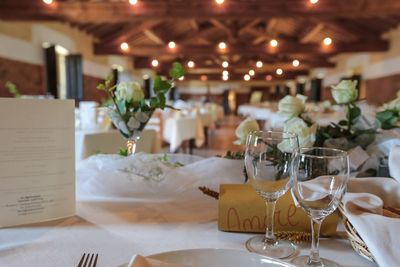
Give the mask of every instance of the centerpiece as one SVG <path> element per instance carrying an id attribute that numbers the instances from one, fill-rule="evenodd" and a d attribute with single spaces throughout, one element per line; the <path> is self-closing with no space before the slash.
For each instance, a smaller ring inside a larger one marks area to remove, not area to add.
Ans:
<path id="1" fill-rule="evenodd" d="M 105 81 L 97 86 L 97 89 L 107 92 L 107 93 L 112 101 L 112 105 L 108 106 L 107 109 L 108 114 L 114 125 L 119 131 L 123 137 L 127 140 L 126 145 L 127 146 L 126 155 L 130 155 L 135 153 L 136 145 L 140 137 L 140 135 L 156 109 L 172 108 L 174 108 L 166 104 L 166 95 L 170 89 L 174 86 L 174 81 L 184 75 L 184 71 L 182 65 L 176 61 L 169 72 L 170 78 L 169 80 L 164 79 L 160 76 L 156 76 L 153 85 L 154 96 L 149 99 L 145 99 L 143 91 L 139 83 L 133 81 L 123 82 L 113 85 L 112 82 L 112 77 L 107 77 Z"/>

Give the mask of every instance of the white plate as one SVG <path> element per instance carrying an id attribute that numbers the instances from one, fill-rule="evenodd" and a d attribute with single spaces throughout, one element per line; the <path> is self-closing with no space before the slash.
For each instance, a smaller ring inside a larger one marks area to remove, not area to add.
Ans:
<path id="1" fill-rule="evenodd" d="M 286 262 L 262 256 L 257 254 L 239 250 L 219 249 L 192 249 L 188 250 L 182 250 L 174 251 L 151 255 L 148 257 L 172 264 L 176 264 L 183 267 L 222 267 L 220 266 L 239 267 L 294 267 L 294 266 Z"/>

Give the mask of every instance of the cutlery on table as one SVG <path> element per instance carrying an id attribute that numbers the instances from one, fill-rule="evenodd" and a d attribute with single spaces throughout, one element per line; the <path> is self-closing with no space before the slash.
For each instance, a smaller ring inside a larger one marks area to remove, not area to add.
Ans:
<path id="1" fill-rule="evenodd" d="M 82 256 L 80 261 L 79 262 L 77 267 L 95 267 L 97 266 L 98 254 L 96 253 L 97 254 L 84 253 Z"/>

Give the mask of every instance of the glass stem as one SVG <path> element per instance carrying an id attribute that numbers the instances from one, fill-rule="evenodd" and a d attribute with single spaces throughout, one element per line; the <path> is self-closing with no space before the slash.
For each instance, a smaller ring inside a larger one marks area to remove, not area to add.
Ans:
<path id="1" fill-rule="evenodd" d="M 131 155 L 135 153 L 136 147 L 136 141 L 134 140 L 128 139 L 126 144 L 127 148 L 128 155 Z"/>
<path id="2" fill-rule="evenodd" d="M 274 216 L 275 210 L 276 200 L 267 200 L 266 203 L 266 215 L 267 219 L 266 232 L 264 241 L 266 244 L 267 245 L 275 245 L 277 242 L 276 236 L 274 234 Z"/>
<path id="3" fill-rule="evenodd" d="M 320 229 L 322 221 L 318 220 L 315 220 L 311 219 L 312 235 L 312 242 L 310 254 L 308 264 L 314 266 L 322 266 L 322 263 L 319 254 L 319 241 Z"/>

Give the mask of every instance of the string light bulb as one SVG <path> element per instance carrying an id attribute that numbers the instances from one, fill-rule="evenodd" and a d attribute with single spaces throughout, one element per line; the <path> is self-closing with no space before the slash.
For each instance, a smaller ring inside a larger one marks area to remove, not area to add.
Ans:
<path id="1" fill-rule="evenodd" d="M 330 46 L 332 43 L 333 42 L 331 38 L 330 37 L 326 37 L 325 39 L 324 37 L 323 44 L 326 46 Z"/>
<path id="2" fill-rule="evenodd" d="M 244 76 L 244 80 L 247 81 L 249 81 L 251 77 L 250 76 L 249 74 L 245 74 Z"/>
<path id="3" fill-rule="evenodd" d="M 249 69 L 249 74 L 250 76 L 254 76 L 255 74 L 255 72 L 252 68 L 250 71 Z"/>
<path id="4" fill-rule="evenodd" d="M 225 69 L 222 73 L 223 76 L 228 76 L 229 74 L 230 73 L 226 70 Z"/>
<path id="5" fill-rule="evenodd" d="M 201 75 L 200 80 L 203 81 L 207 81 L 208 79 L 209 78 L 205 75 Z"/>
<path id="6" fill-rule="evenodd" d="M 168 44 L 168 46 L 170 49 L 174 49 L 176 47 L 176 43 L 174 41 L 170 41 Z"/>
<path id="7" fill-rule="evenodd" d="M 221 50 L 225 50 L 227 46 L 225 42 L 220 42 L 218 45 L 219 49 Z"/>
<path id="8" fill-rule="evenodd" d="M 193 68 L 195 65 L 196 64 L 192 61 L 188 61 L 187 65 L 189 68 Z"/>
<path id="9" fill-rule="evenodd" d="M 272 39 L 271 41 L 270 39 L 270 46 L 273 47 L 277 47 L 278 45 L 278 41 L 276 39 Z"/>
<path id="10" fill-rule="evenodd" d="M 225 75 L 223 75 L 222 78 L 225 82 L 226 81 L 229 79 L 229 76 Z"/>
<path id="11" fill-rule="evenodd" d="M 262 68 L 263 66 L 263 62 L 261 61 L 257 61 L 256 64 L 257 69 L 258 68 Z"/>
<path id="12" fill-rule="evenodd" d="M 157 67 L 159 65 L 159 61 L 157 59 L 153 59 L 151 63 L 151 64 L 153 67 Z"/>
<path id="13" fill-rule="evenodd" d="M 273 75 L 266 75 L 266 79 L 267 81 L 271 81 L 273 77 L 271 76 Z"/>
<path id="14" fill-rule="evenodd" d="M 294 67 L 298 67 L 300 65 L 300 61 L 296 59 L 294 60 L 293 60 L 292 64 Z"/>
<path id="15" fill-rule="evenodd" d="M 183 81 L 185 78 L 186 77 L 182 76 L 178 78 L 178 80 Z"/>
<path id="16" fill-rule="evenodd" d="M 129 4 L 132 5 L 136 5 L 138 2 L 138 0 L 129 0 Z"/>
<path id="17" fill-rule="evenodd" d="M 125 51 L 126 51 L 130 48 L 129 47 L 128 43 L 124 42 L 122 44 L 121 42 L 120 48 Z"/>
<path id="18" fill-rule="evenodd" d="M 319 0 L 309 0 L 310 3 L 314 5 L 315 4 L 319 2 Z"/>
<path id="19" fill-rule="evenodd" d="M 53 0 L 42 0 L 44 4 L 45 3 L 47 5 L 51 5 L 53 2 Z"/>
<path id="20" fill-rule="evenodd" d="M 276 71 L 277 76 L 278 75 L 282 75 L 283 74 L 283 70 L 280 68 L 279 67 Z"/>
<path id="21" fill-rule="evenodd" d="M 228 68 L 229 64 L 229 62 L 227 61 L 223 61 L 222 64 L 223 69 L 224 68 Z"/>
<path id="22" fill-rule="evenodd" d="M 215 0 L 215 1 L 218 5 L 222 5 L 224 2 L 224 0 Z"/>

